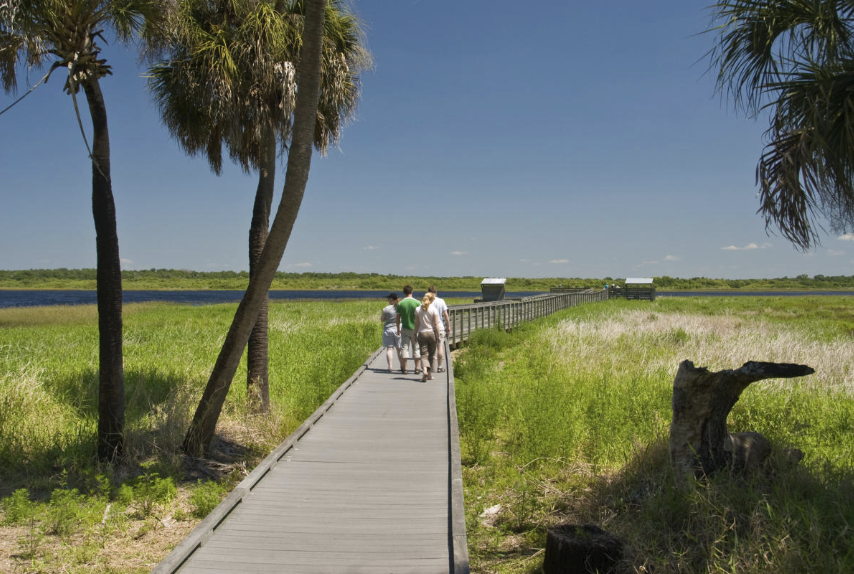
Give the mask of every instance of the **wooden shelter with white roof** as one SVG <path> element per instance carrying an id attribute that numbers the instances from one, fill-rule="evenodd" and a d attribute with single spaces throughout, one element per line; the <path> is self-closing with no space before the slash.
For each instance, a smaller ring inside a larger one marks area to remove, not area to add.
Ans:
<path id="1" fill-rule="evenodd" d="M 656 296 L 655 287 L 653 283 L 653 278 L 626 278 L 625 282 L 624 295 L 626 299 L 648 300 L 653 301 Z"/>

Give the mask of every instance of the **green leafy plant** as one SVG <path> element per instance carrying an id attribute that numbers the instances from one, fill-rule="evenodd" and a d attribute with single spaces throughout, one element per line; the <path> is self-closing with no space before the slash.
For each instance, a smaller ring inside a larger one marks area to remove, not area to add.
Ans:
<path id="1" fill-rule="evenodd" d="M 75 530 L 84 516 L 84 508 L 87 502 L 86 497 L 80 494 L 77 489 L 58 488 L 53 491 L 45 513 L 45 525 L 48 532 L 63 537 L 70 536 Z"/>
<path id="2" fill-rule="evenodd" d="M 10 496 L 2 501 L 2 505 L 4 512 L 4 517 L 3 524 L 9 526 L 23 524 L 35 516 L 37 505 L 29 499 L 29 491 L 26 489 L 18 489 Z"/>
<path id="3" fill-rule="evenodd" d="M 19 537 L 18 541 L 21 548 L 21 553 L 22 557 L 31 560 L 35 559 L 40 553 L 42 544 L 45 537 L 44 533 L 34 514 L 27 519 L 27 529 L 24 535 Z"/>
<path id="4" fill-rule="evenodd" d="M 142 463 L 143 474 L 136 479 L 133 489 L 133 498 L 144 517 L 150 517 L 158 507 L 167 506 L 175 497 L 178 492 L 172 477 L 161 478 L 158 473 L 152 471 L 153 463 Z"/>
<path id="5" fill-rule="evenodd" d="M 212 481 L 204 482 L 199 480 L 190 497 L 190 502 L 193 506 L 192 515 L 197 518 L 201 519 L 207 516 L 220 502 L 224 497 L 228 491 L 228 485 Z"/>

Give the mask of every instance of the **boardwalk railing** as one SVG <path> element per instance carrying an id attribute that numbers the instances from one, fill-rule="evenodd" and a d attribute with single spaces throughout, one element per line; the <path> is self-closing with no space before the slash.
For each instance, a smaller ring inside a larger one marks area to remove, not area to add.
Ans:
<path id="1" fill-rule="evenodd" d="M 608 300 L 608 291 L 590 289 L 571 293 L 550 293 L 520 299 L 449 306 L 450 330 L 449 343 L 454 346 L 466 340 L 475 330 L 499 327 L 508 330 L 522 323 L 546 316 L 558 311 L 584 303 Z"/>

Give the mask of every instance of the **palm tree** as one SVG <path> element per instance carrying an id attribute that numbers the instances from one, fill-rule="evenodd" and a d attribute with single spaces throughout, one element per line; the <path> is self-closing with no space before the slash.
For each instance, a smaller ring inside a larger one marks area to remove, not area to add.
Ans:
<path id="1" fill-rule="evenodd" d="M 180 7 L 173 28 L 174 37 L 168 60 L 152 67 L 150 85 L 165 123 L 182 147 L 191 155 L 205 154 L 213 171 L 219 175 L 222 168 L 222 148 L 225 144 L 231 158 L 247 172 L 257 171 L 259 175 L 249 235 L 249 260 L 250 278 L 256 274 L 260 256 L 267 237 L 273 196 L 277 155 L 288 146 L 297 85 L 295 72 L 298 62 L 305 5 L 301 0 L 263 0 L 248 2 L 186 0 Z M 321 76 L 321 92 L 313 144 L 322 153 L 339 139 L 342 127 L 355 108 L 359 93 L 359 72 L 369 64 L 370 58 L 361 41 L 362 35 L 358 20 L 336 0 L 326 6 Z M 248 343 L 247 378 L 249 396 L 255 398 L 260 410 L 267 411 L 269 406 L 267 316 L 266 297 Z"/>
<path id="2" fill-rule="evenodd" d="M 826 219 L 833 231 L 843 232 L 854 228 L 854 50 L 852 42 L 854 4 L 849 0 L 727 0 L 713 4 L 713 31 L 718 32 L 717 41 L 709 54 L 711 65 L 717 76 L 716 90 L 729 96 L 737 109 L 757 117 L 766 108 L 770 113 L 770 125 L 766 133 L 767 144 L 757 166 L 760 206 L 767 228 L 774 225 L 798 248 L 805 250 L 818 244 L 819 219 Z"/>
<path id="3" fill-rule="evenodd" d="M 184 451 L 193 454 L 201 454 L 209 450 L 218 417 L 241 357 L 282 257 L 294 225 L 304 194 L 309 172 L 316 129 L 318 105 L 321 91 L 321 68 L 325 4 L 324 0 L 306 0 L 306 6 L 299 61 L 297 65 L 299 88 L 295 101 L 293 127 L 283 194 L 254 275 L 238 308 L 184 442 Z"/>
<path id="4" fill-rule="evenodd" d="M 92 205 L 96 234 L 99 340 L 98 457 L 103 460 L 113 460 L 123 452 L 124 404 L 122 344 L 122 297 L 121 274 L 115 210 L 110 173 L 110 150 L 106 108 L 99 81 L 111 73 L 110 66 L 100 56 L 103 29 L 112 29 L 121 41 L 128 42 L 138 33 L 153 34 L 164 13 L 160 0 L 124 0 L 120 2 L 101 0 L 0 0 L 0 72 L 6 92 L 15 92 L 17 85 L 16 71 L 21 63 L 37 67 L 52 59 L 49 75 L 60 67 L 68 71 L 63 90 L 71 96 L 77 109 L 76 95 L 82 87 L 88 105 L 93 128 L 90 155 L 92 166 Z"/>

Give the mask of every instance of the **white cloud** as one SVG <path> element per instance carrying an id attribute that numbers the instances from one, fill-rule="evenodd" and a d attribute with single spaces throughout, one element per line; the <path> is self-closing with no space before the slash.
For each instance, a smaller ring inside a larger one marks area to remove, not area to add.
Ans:
<path id="1" fill-rule="evenodd" d="M 849 241 L 854 241 L 854 233 L 847 233 L 842 235 L 837 238 L 838 240 Z"/>
<path id="2" fill-rule="evenodd" d="M 304 262 L 300 263 L 297 263 L 288 265 L 285 267 L 294 268 L 306 268 L 311 267 L 314 265 L 312 263 L 308 262 Z"/>
<path id="3" fill-rule="evenodd" d="M 680 258 L 676 256 L 671 255 L 667 255 L 664 259 L 666 261 L 678 261 Z"/>
<path id="4" fill-rule="evenodd" d="M 772 246 L 772 244 L 767 242 L 760 245 L 752 242 L 742 247 L 732 245 L 722 248 L 722 250 L 733 251 L 749 250 L 764 249 L 768 248 Z"/>
<path id="5" fill-rule="evenodd" d="M 128 259 L 124 258 L 120 258 L 120 262 L 123 264 L 132 264 L 133 262 L 133 260 Z"/>
<path id="6" fill-rule="evenodd" d="M 550 260 L 549 263 L 554 264 L 566 264 L 570 262 L 566 259 L 553 259 L 555 260 Z"/>
<path id="7" fill-rule="evenodd" d="M 361 249 L 371 251 L 379 249 L 377 246 L 369 245 L 364 247 Z"/>
<path id="8" fill-rule="evenodd" d="M 845 252 L 844 251 L 836 250 L 828 250 L 828 254 L 832 256 L 840 256 L 845 255 Z"/>
<path id="9" fill-rule="evenodd" d="M 461 256 L 466 255 L 469 253 L 466 251 L 452 251 L 454 252 L 450 252 L 450 254 L 456 256 Z"/>

